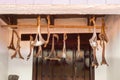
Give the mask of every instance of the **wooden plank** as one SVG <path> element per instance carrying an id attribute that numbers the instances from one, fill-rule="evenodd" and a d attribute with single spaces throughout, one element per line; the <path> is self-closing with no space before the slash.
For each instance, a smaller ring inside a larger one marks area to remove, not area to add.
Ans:
<path id="1" fill-rule="evenodd" d="M 74 25 L 50 25 L 50 28 L 83 28 L 84 29 L 93 28 L 93 26 L 88 26 Z M 1 25 L 1 27 L 6 27 L 17 28 L 15 27 L 22 28 L 37 28 L 37 25 Z M 47 25 L 41 25 L 41 28 L 47 28 Z M 100 26 L 96 26 L 97 29 L 100 29 L 102 27 Z"/>

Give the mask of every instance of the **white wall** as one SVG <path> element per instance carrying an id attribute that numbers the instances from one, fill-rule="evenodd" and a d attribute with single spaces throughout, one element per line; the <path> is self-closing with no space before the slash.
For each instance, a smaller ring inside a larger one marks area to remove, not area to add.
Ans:
<path id="1" fill-rule="evenodd" d="M 8 30 L 3 28 L 1 28 L 1 25 L 0 27 L 0 80 L 7 80 L 8 74 L 7 75 L 8 69 L 8 48 L 7 50 L 8 42 L 8 38 L 9 38 L 8 34 Z M 2 24 L 4 23 L 2 22 L 0 18 L 0 25 Z"/>
<path id="2" fill-rule="evenodd" d="M 120 0 L 59 0 L 61 1 L 57 0 L 26 0 L 28 1 L 24 0 L 0 0 L 0 4 L 120 4 Z"/>
<path id="3" fill-rule="evenodd" d="M 107 69 L 107 80 L 119 80 L 120 78 L 120 74 L 119 76 L 120 72 L 120 68 L 119 70 L 120 64 L 120 16 L 110 16 L 112 17 L 108 17 L 107 21 L 108 25 L 107 26 L 109 27 L 108 31 L 109 41 L 109 45 L 107 45 L 107 53 L 109 65 L 110 65 Z"/>
<path id="4" fill-rule="evenodd" d="M 95 70 L 95 80 L 119 80 L 120 78 L 119 73 L 120 75 L 120 69 L 119 71 L 120 63 L 120 16 L 110 16 L 106 17 L 106 26 L 108 27 L 106 31 L 107 31 L 107 36 L 108 34 L 109 41 L 106 46 L 106 58 L 109 65 L 109 67 L 108 67 L 104 65 L 105 66 L 100 66 L 96 69 Z M 97 54 L 98 60 L 100 63 L 101 61 L 101 54 L 99 50 Z"/>

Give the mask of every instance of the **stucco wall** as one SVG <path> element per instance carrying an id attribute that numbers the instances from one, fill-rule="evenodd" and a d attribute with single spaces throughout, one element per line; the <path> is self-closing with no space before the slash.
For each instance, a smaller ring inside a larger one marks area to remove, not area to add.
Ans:
<path id="1" fill-rule="evenodd" d="M 8 30 L 0 27 L 0 80 L 7 80 L 8 74 L 8 49 L 7 48 L 9 36 L 8 34 Z M 0 25 L 3 24 L 4 24 L 1 20 L 0 18 Z"/>

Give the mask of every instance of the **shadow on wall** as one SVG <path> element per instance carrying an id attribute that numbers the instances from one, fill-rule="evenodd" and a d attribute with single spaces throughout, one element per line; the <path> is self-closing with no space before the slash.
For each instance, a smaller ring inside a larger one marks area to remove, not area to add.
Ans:
<path id="1" fill-rule="evenodd" d="M 17 75 L 9 75 L 8 78 L 8 80 L 18 80 L 19 78 L 19 76 Z"/>

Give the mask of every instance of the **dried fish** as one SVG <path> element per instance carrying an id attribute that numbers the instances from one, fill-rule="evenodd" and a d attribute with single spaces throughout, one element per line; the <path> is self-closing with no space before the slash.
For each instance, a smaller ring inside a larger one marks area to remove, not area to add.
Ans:
<path id="1" fill-rule="evenodd" d="M 95 17 L 94 17 L 91 19 L 91 23 L 92 21 L 94 26 L 93 33 L 92 39 L 91 37 L 89 40 L 90 44 L 93 50 L 93 57 L 92 66 L 94 66 L 98 67 L 99 64 L 98 63 L 96 55 L 96 51 L 98 46 L 97 39 L 96 28 L 95 21 Z"/>
<path id="2" fill-rule="evenodd" d="M 67 34 L 65 32 L 63 35 L 63 49 L 62 53 L 61 60 L 65 61 L 67 59 L 71 60 L 71 58 L 67 55 L 66 46 Z"/>
<path id="3" fill-rule="evenodd" d="M 15 52 L 11 57 L 11 59 L 15 58 L 18 52 L 18 54 L 20 59 L 24 59 L 22 55 L 21 56 L 20 47 L 20 38 L 18 34 L 15 30 L 13 30 L 17 37 L 17 43 L 16 47 Z"/>
<path id="4" fill-rule="evenodd" d="M 52 60 L 56 60 L 60 61 L 60 60 L 57 56 L 54 46 L 54 38 L 58 38 L 56 39 L 59 40 L 59 36 L 57 34 L 53 34 L 52 39 L 52 47 L 50 52 L 48 56 L 46 58 L 45 56 L 45 61 L 47 59 Z"/>
<path id="5" fill-rule="evenodd" d="M 78 35 L 78 37 L 76 38 L 78 38 L 77 42 L 78 42 L 76 55 L 76 60 L 82 60 L 84 58 L 84 54 L 82 52 L 81 54 L 80 47 L 80 35 Z"/>
<path id="6" fill-rule="evenodd" d="M 32 44 L 33 38 L 34 37 L 30 36 L 30 51 L 27 57 L 27 61 L 30 57 L 32 52 L 33 47 Z"/>
<path id="7" fill-rule="evenodd" d="M 105 58 L 105 41 L 103 41 L 103 47 L 102 56 L 102 60 L 101 65 L 103 64 L 107 64 L 105 65 L 109 66 Z"/>
<path id="8" fill-rule="evenodd" d="M 12 30 L 12 36 L 10 44 L 8 47 L 8 49 L 10 49 L 15 50 L 14 41 L 14 30 Z"/>
<path id="9" fill-rule="evenodd" d="M 40 20 L 40 16 L 38 16 L 37 20 L 38 30 L 37 28 L 38 31 L 36 35 L 35 41 L 31 44 L 34 46 L 40 46 L 44 44 L 45 42 L 45 41 L 42 36 L 41 33 Z M 39 36 L 39 40 L 38 38 Z"/>
<path id="10" fill-rule="evenodd" d="M 100 40 L 100 44 L 103 49 L 102 50 L 102 60 L 101 65 L 104 64 L 106 64 L 108 67 L 108 63 L 106 62 L 105 55 L 105 43 L 109 42 L 108 41 L 108 38 L 105 31 L 105 22 L 103 18 L 102 17 L 102 22 L 101 33 L 99 35 Z"/>
<path id="11" fill-rule="evenodd" d="M 46 47 L 49 41 L 50 36 L 50 32 L 49 28 L 50 24 L 50 16 L 48 14 L 47 19 L 48 23 L 47 30 L 48 34 L 47 35 L 47 40 L 45 42 L 44 47 Z"/>

